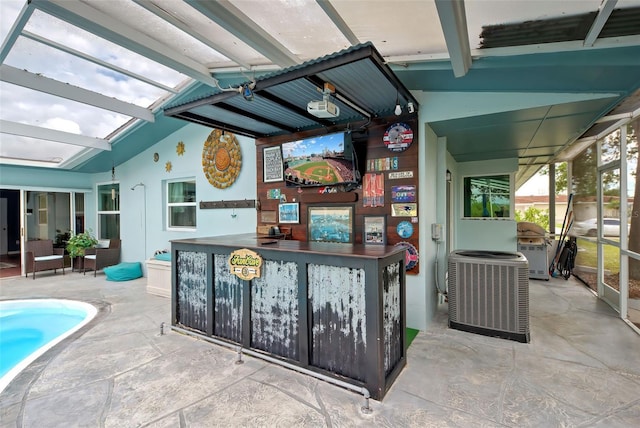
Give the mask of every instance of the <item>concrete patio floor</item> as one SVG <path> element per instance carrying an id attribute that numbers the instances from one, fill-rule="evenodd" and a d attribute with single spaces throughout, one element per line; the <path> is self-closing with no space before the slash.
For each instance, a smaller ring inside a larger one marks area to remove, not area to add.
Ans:
<path id="1" fill-rule="evenodd" d="M 69 272 L 65 275 L 44 272 L 35 279 L 20 277 L 1 280 L 0 299 L 52 297 L 87 301 L 100 309 L 92 322 L 42 356 L 14 379 L 0 396 L 0 427 L 9 427 L 278 427 L 359 426 L 374 427 L 530 427 L 631 427 L 640 425 L 640 338 L 609 306 L 598 300 L 584 285 L 572 280 L 530 281 L 531 343 L 525 344 L 448 329 L 445 304 L 427 331 L 420 332 L 409 349 L 407 365 L 382 402 L 371 400 L 371 414 L 362 413 L 363 396 L 314 378 L 244 355 L 244 364 L 235 364 L 238 355 L 229 349 L 171 331 L 160 336 L 160 323 L 170 324 L 170 300 L 145 293 L 146 279 L 123 282 L 108 282 L 100 271 L 97 278 Z"/>

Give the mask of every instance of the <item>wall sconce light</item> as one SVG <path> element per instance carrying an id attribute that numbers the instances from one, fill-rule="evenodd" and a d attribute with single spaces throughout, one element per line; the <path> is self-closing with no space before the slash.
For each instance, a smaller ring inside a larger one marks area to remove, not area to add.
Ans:
<path id="1" fill-rule="evenodd" d="M 409 102 L 407 105 L 408 112 L 411 114 L 415 112 L 414 106 L 412 102 Z"/>

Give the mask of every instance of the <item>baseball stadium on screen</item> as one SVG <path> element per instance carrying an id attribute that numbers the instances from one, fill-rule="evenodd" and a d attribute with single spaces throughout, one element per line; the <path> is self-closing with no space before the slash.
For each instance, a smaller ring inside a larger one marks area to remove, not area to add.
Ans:
<path id="1" fill-rule="evenodd" d="M 307 187 L 312 186 L 325 186 L 359 182 L 360 176 L 357 166 L 357 160 L 350 134 L 346 132 L 341 132 L 284 143 L 282 145 L 285 179 L 287 186 Z"/>

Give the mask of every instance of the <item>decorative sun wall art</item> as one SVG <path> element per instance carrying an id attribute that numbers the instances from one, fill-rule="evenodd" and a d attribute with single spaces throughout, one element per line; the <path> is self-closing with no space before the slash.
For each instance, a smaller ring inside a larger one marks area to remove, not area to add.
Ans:
<path id="1" fill-rule="evenodd" d="M 184 142 L 180 141 L 179 143 L 178 141 L 176 148 L 176 153 L 179 155 L 177 156 L 181 156 L 184 154 L 185 150 L 185 146 Z"/>
<path id="2" fill-rule="evenodd" d="M 207 138 L 204 144 L 202 155 L 202 163 L 203 171 L 209 182 L 216 188 L 223 189 L 231 186 L 237 178 L 241 169 L 242 157 L 239 144 L 234 134 L 228 132 L 224 132 L 218 129 L 214 129 Z"/>
<path id="3" fill-rule="evenodd" d="M 165 168 L 166 172 L 171 172 L 172 168 L 172 163 L 169 161 L 167 161 L 165 165 Z"/>

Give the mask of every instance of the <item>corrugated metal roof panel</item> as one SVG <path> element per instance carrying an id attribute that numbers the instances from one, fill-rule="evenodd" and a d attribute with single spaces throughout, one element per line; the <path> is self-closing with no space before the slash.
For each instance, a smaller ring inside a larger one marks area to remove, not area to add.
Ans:
<path id="1" fill-rule="evenodd" d="M 378 116 L 392 115 L 398 96 L 403 107 L 409 101 L 413 102 L 417 112 L 418 103 L 389 68 L 371 43 L 366 43 L 298 65 L 265 75 L 252 82 L 244 83 L 253 88 L 253 100 L 249 101 L 235 91 L 219 91 L 210 96 L 194 100 L 165 109 L 165 114 L 207 125 L 207 116 L 200 114 L 203 105 L 211 105 L 234 114 L 235 122 L 224 123 L 227 129 L 239 132 L 257 137 L 278 135 L 286 131 L 291 132 L 320 128 L 347 123 L 362 122 Z M 307 113 L 308 102 L 323 100 L 322 88 L 327 82 L 335 87 L 335 92 L 328 93 L 328 99 L 340 108 L 339 117 L 320 118 Z M 220 126 L 223 115 L 217 115 L 211 126 Z M 244 115 L 252 120 L 240 121 L 235 117 Z M 265 127 L 257 126 L 258 122 L 264 122 Z"/>
<path id="2" fill-rule="evenodd" d="M 638 34 L 638 30 L 640 27 L 640 7 L 634 7 L 636 8 L 619 9 L 615 9 L 600 32 L 599 38 L 619 37 L 624 36 L 634 35 Z"/>
<path id="3" fill-rule="evenodd" d="M 588 13 L 541 20 L 534 20 L 511 24 L 505 24 L 484 26 L 480 37 L 480 48 L 494 48 L 560 42 L 573 41 L 585 39 L 597 15 L 597 11 Z M 624 36 L 637 34 L 640 27 L 640 6 L 622 9 L 614 9 L 599 35 L 599 39 Z"/>
<path id="4" fill-rule="evenodd" d="M 203 106 L 192 109 L 192 112 L 205 118 L 209 118 L 220 123 L 229 125 L 229 129 L 249 129 L 263 135 L 276 135 L 284 132 L 283 130 L 256 120 L 247 117 L 236 113 L 230 112 L 221 108 L 213 106 Z"/>

